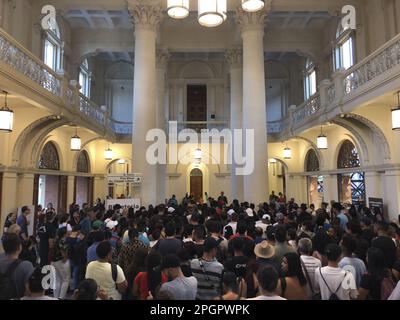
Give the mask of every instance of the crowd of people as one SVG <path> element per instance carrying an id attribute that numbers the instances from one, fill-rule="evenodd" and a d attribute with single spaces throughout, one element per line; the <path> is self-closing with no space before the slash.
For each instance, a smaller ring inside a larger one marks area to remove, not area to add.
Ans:
<path id="1" fill-rule="evenodd" d="M 277 196 L 273 193 L 268 197 L 268 201 L 257 205 L 236 200 L 230 203 L 222 191 L 216 200 L 206 195 L 206 201 L 197 202 L 193 196 L 186 195 L 181 202 L 174 195 L 162 205 L 143 207 L 136 211 L 132 208 L 122 208 L 118 205 L 107 209 L 99 199 L 94 206 L 71 204 L 68 213 L 56 212 L 50 203 L 45 209 L 38 207 L 33 236 L 28 233 L 29 215 L 34 214 L 25 206 L 20 215 L 10 214 L 4 224 L 2 242 L 4 253 L 0 257 L 0 299 L 44 300 L 65 299 L 88 300 L 336 300 L 400 300 L 400 230 L 397 222 L 386 221 L 379 209 L 371 210 L 361 203 L 357 205 L 341 204 L 337 202 L 323 203 L 317 210 L 314 205 L 297 204 L 293 198 L 289 200 L 281 193 Z M 55 270 L 55 283 L 47 289 L 42 286 L 48 270 Z"/>

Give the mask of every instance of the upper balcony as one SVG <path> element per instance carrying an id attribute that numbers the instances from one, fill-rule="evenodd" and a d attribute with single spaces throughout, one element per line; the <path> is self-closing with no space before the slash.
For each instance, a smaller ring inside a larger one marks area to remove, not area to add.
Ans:
<path id="1" fill-rule="evenodd" d="M 12 92 L 22 97 L 29 97 L 29 100 L 47 107 L 53 114 L 67 118 L 72 123 L 85 127 L 113 141 L 126 142 L 131 141 L 132 131 L 132 122 L 120 122 L 110 118 L 106 111 L 80 93 L 75 81 L 70 81 L 67 76 L 52 70 L 3 30 L 0 28 L 0 85 L 4 88 L 12 88 Z M 330 120 L 339 115 L 350 111 L 368 101 L 385 93 L 395 91 L 398 87 L 400 75 L 400 34 L 348 70 L 340 70 L 333 74 L 331 79 L 324 80 L 320 83 L 318 92 L 299 106 L 292 106 L 286 118 L 276 121 L 267 123 L 267 131 L 270 137 L 270 141 L 277 139 L 285 139 L 290 136 L 298 134 L 304 130 Z M 204 128 L 221 130 L 229 127 L 228 121 L 213 120 L 205 122 L 178 122 L 178 131 L 190 128 L 196 130 Z"/>

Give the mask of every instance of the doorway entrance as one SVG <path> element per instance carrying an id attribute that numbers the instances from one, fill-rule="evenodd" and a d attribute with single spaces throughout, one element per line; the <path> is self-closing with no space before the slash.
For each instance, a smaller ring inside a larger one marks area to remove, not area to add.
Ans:
<path id="1" fill-rule="evenodd" d="M 202 197 L 203 193 L 203 174 L 201 170 L 197 168 L 195 168 L 191 171 L 190 176 L 190 194 L 193 194 L 194 196 L 195 201 L 197 201 Z"/>
<path id="2" fill-rule="evenodd" d="M 187 121 L 192 122 L 207 122 L 207 85 L 187 85 Z M 206 129 L 206 124 L 191 124 L 186 127 L 194 130 L 198 132 L 202 129 Z"/>
<path id="3" fill-rule="evenodd" d="M 67 176 L 49 175 L 39 175 L 38 180 L 37 203 L 44 208 L 48 208 L 52 205 L 53 208 L 58 212 L 66 212 L 67 206 Z"/>

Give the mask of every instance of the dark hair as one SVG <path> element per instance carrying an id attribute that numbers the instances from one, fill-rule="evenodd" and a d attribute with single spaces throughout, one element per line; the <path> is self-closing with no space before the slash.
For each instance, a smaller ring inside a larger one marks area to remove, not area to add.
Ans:
<path id="1" fill-rule="evenodd" d="M 266 265 L 266 266 L 259 269 L 257 273 L 257 279 L 262 289 L 268 292 L 274 292 L 276 289 L 278 285 L 278 280 L 279 276 L 277 270 L 276 272 L 275 268 L 269 265 Z"/>
<path id="2" fill-rule="evenodd" d="M 230 241 L 232 248 L 233 251 L 243 251 L 244 246 L 244 242 L 243 238 L 239 237 L 237 237 L 230 240 Z"/>
<path id="3" fill-rule="evenodd" d="M 101 231 L 93 231 L 91 234 L 91 236 L 94 242 L 101 242 L 105 240 L 105 234 Z"/>
<path id="4" fill-rule="evenodd" d="M 361 225 L 358 221 L 352 220 L 351 220 L 347 223 L 347 227 L 351 232 L 352 234 L 357 235 L 361 235 L 362 231 Z"/>
<path id="5" fill-rule="evenodd" d="M 304 275 L 301 264 L 299 255 L 293 252 L 288 253 L 283 256 L 286 258 L 288 265 L 288 270 L 286 274 L 287 277 L 297 277 L 301 286 L 305 286 L 307 283 L 307 281 Z"/>
<path id="6" fill-rule="evenodd" d="M 204 226 L 200 225 L 196 225 L 193 230 L 193 234 L 196 238 L 198 240 L 204 240 L 206 236 L 206 232 L 204 228 Z"/>
<path id="7" fill-rule="evenodd" d="M 166 224 L 165 229 L 165 233 L 167 237 L 171 237 L 175 235 L 176 230 L 176 226 L 174 222 L 170 222 Z"/>
<path id="8" fill-rule="evenodd" d="M 275 229 L 275 237 L 276 241 L 282 243 L 286 241 L 287 237 L 287 231 L 285 226 L 277 226 Z"/>
<path id="9" fill-rule="evenodd" d="M 235 273 L 233 272 L 227 271 L 229 272 L 224 272 L 222 280 L 223 285 L 231 291 L 235 293 L 238 293 L 239 289 L 238 280 Z M 221 288 L 222 290 L 224 289 L 222 288 Z M 224 292 L 221 293 L 224 294 Z"/>
<path id="10" fill-rule="evenodd" d="M 381 249 L 375 248 L 376 247 L 372 247 L 368 249 L 367 254 L 367 258 L 368 262 L 367 264 L 367 268 L 369 275 L 374 279 L 372 280 L 379 281 L 380 284 L 380 282 L 385 276 L 387 272 L 387 270 L 385 267 L 385 259 L 384 254 Z"/>
<path id="11" fill-rule="evenodd" d="M 268 241 L 275 241 L 275 228 L 272 226 L 268 226 L 266 230 L 266 236 Z"/>
<path id="12" fill-rule="evenodd" d="M 344 234 L 342 238 L 342 242 L 341 244 L 342 246 L 345 250 L 348 256 L 354 253 L 357 247 L 357 241 L 351 236 L 347 234 Z"/>
<path id="13" fill-rule="evenodd" d="M 21 208 L 21 212 L 24 213 L 25 213 L 25 211 L 29 210 L 29 207 L 28 206 L 24 206 Z"/>
<path id="14" fill-rule="evenodd" d="M 246 233 L 247 229 L 247 225 L 245 221 L 242 220 L 237 223 L 237 227 L 236 230 L 238 234 L 242 235 Z"/>
<path id="15" fill-rule="evenodd" d="M 91 279 L 84 279 L 79 285 L 76 292 L 75 297 L 76 300 L 96 300 L 97 298 L 97 294 L 98 286 L 95 280 Z"/>
<path id="16" fill-rule="evenodd" d="M 233 228 L 231 226 L 227 225 L 226 227 L 225 225 L 225 232 L 224 234 L 225 238 L 229 239 L 233 234 Z"/>
<path id="17" fill-rule="evenodd" d="M 128 232 L 129 239 L 131 240 L 137 238 L 138 238 L 139 234 L 139 233 L 138 229 L 134 228 L 130 228 Z"/>
<path id="18" fill-rule="evenodd" d="M 29 287 L 30 292 L 35 293 L 39 293 L 44 292 L 44 289 L 42 285 L 43 277 L 44 279 L 45 274 L 42 273 L 42 269 L 39 267 L 37 267 L 33 272 L 28 281 Z"/>
<path id="19" fill-rule="evenodd" d="M 153 294 L 151 295 L 155 296 L 157 290 L 161 284 L 162 279 L 161 266 L 162 258 L 161 254 L 155 251 L 149 253 L 146 258 L 146 268 L 148 280 L 148 290 Z"/>
<path id="20" fill-rule="evenodd" d="M 161 233 L 159 229 L 154 229 L 151 235 L 151 236 L 153 240 L 154 241 L 159 240 L 159 239 L 161 235 Z"/>
<path id="21" fill-rule="evenodd" d="M 96 253 L 99 259 L 104 259 L 109 255 L 112 250 L 112 247 L 109 241 L 103 241 L 99 243 L 96 249 Z"/>
<path id="22" fill-rule="evenodd" d="M 210 222 L 206 223 L 208 231 L 211 233 L 221 233 L 222 228 L 222 224 L 218 221 L 209 220 L 209 221 Z"/>
<path id="23" fill-rule="evenodd" d="M 6 255 L 10 255 L 15 253 L 20 249 L 22 242 L 21 244 L 21 240 L 18 235 L 14 234 L 7 234 L 4 238 L 2 242 L 3 247 Z"/>
<path id="24" fill-rule="evenodd" d="M 342 251 L 339 245 L 332 243 L 330 244 L 328 244 L 325 249 L 325 253 L 327 257 L 328 261 L 337 261 L 340 257 L 342 253 Z"/>

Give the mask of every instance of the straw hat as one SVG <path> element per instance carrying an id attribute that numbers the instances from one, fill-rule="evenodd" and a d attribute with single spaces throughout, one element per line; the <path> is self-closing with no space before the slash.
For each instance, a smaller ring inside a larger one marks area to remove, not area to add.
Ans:
<path id="1" fill-rule="evenodd" d="M 262 241 L 262 242 L 256 245 L 254 249 L 254 252 L 257 257 L 267 259 L 273 257 L 275 253 L 275 250 L 273 246 L 271 245 L 266 241 Z"/>

